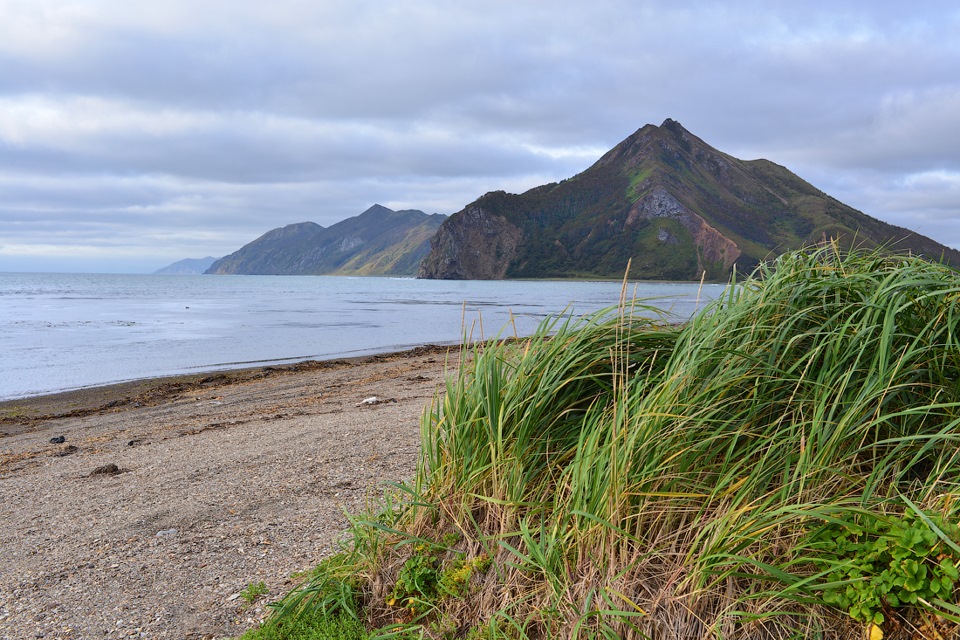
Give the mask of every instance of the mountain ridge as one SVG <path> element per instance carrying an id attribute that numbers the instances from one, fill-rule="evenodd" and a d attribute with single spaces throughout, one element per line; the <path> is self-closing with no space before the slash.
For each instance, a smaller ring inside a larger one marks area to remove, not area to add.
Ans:
<path id="1" fill-rule="evenodd" d="M 179 260 L 153 272 L 152 275 L 196 275 L 203 274 L 218 258 L 208 256 L 203 258 L 197 259 L 190 258 Z"/>
<path id="2" fill-rule="evenodd" d="M 375 204 L 360 214 L 327 227 L 311 222 L 296 223 L 273 229 L 210 266 L 206 274 L 285 275 L 415 275 L 419 264 L 429 249 L 429 240 L 446 216 L 414 210 L 397 211 Z"/>
<path id="3" fill-rule="evenodd" d="M 584 171 L 563 181 L 539 186 L 520 194 L 488 192 L 441 224 L 417 275 L 424 278 L 491 279 L 522 277 L 622 277 L 630 260 L 630 278 L 664 280 L 727 280 L 733 268 L 748 272 L 764 258 L 830 238 L 871 248 L 892 245 L 897 249 L 910 250 L 960 266 L 960 253 L 912 231 L 884 223 L 837 201 L 780 165 L 765 159 L 744 161 L 715 149 L 668 117 L 659 127 L 649 123 L 631 134 Z"/>

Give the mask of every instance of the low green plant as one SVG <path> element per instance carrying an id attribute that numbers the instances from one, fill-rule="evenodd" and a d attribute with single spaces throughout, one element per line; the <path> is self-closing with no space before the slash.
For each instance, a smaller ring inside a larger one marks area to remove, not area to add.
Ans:
<path id="1" fill-rule="evenodd" d="M 470 560 L 460 556 L 451 560 L 441 573 L 438 583 L 438 590 L 446 597 L 460 598 L 466 596 L 469 592 L 470 582 L 474 575 L 486 573 L 493 561 L 487 554 L 483 553 Z"/>
<path id="2" fill-rule="evenodd" d="M 310 572 L 307 582 L 273 605 L 276 618 L 294 618 L 304 615 L 321 615 L 329 617 L 344 616 L 356 620 L 360 619 L 358 602 L 360 598 L 359 591 L 364 561 L 356 548 L 350 550 L 345 550 L 324 559 Z"/>
<path id="3" fill-rule="evenodd" d="M 415 554 L 406 561 L 399 571 L 392 591 L 387 601 L 389 606 L 400 606 L 409 610 L 412 614 L 420 613 L 437 598 L 441 572 L 438 568 L 438 561 L 432 554 L 426 553 L 424 548 L 420 547 Z"/>
<path id="4" fill-rule="evenodd" d="M 248 604 L 252 604 L 260 597 L 269 593 L 269 590 L 265 582 L 261 581 L 257 583 L 249 583 L 245 589 L 240 592 L 241 598 Z"/>
<path id="5" fill-rule="evenodd" d="M 443 535 L 441 541 L 442 545 L 451 548 L 459 542 L 461 541 L 462 537 L 461 535 L 455 532 L 448 532 Z"/>
<path id="6" fill-rule="evenodd" d="M 824 602 L 845 610 L 854 620 L 881 625 L 885 620 L 883 608 L 897 609 L 902 606 L 918 606 L 938 600 L 952 602 L 960 564 L 960 549 L 954 541 L 960 540 L 960 529 L 956 524 L 945 522 L 939 515 L 908 512 L 902 515 L 879 517 L 869 513 L 861 514 L 857 524 L 833 522 L 814 533 L 815 545 L 822 554 L 818 563 L 826 573 L 826 583 L 822 590 Z"/>
<path id="7" fill-rule="evenodd" d="M 346 615 L 327 616 L 320 612 L 306 612 L 301 615 L 272 619 L 262 626 L 245 633 L 239 640 L 368 640 L 369 636 L 361 622 Z"/>
<path id="8" fill-rule="evenodd" d="M 467 559 L 463 553 L 455 553 L 452 558 L 445 560 L 441 557 L 446 551 L 443 547 L 426 543 L 420 543 L 414 546 L 414 554 L 404 562 L 398 572 L 392 589 L 386 601 L 387 606 L 406 608 L 412 617 L 426 613 L 435 608 L 440 601 L 450 598 L 462 598 L 468 595 L 471 578 L 476 575 L 485 573 L 493 563 L 488 554 L 482 553 L 473 559 Z M 442 537 L 445 542 L 455 542 L 460 536 L 448 534 Z"/>

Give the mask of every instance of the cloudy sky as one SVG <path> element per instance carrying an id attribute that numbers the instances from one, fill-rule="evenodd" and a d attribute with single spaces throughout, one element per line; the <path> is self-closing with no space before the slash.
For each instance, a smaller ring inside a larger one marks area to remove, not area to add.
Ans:
<path id="1" fill-rule="evenodd" d="M 714 2 L 619 0 L 462 0 L 0 0 L 0 271 L 149 272 L 181 258 L 224 255 L 277 226 L 308 220 L 327 226 L 375 204 L 451 214 L 489 190 L 519 191 L 576 174 L 641 126 L 673 118 L 711 145 L 742 159 L 767 158 L 786 166 L 829 194 L 875 217 L 918 231 L 960 249 L 960 9 L 954 1 L 911 3 L 765 0 Z"/>

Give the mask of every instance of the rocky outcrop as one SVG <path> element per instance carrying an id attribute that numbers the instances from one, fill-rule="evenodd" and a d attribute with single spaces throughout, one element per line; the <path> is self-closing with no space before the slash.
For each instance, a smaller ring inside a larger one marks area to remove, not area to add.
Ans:
<path id="1" fill-rule="evenodd" d="M 442 225 L 432 240 L 430 253 L 421 263 L 417 277 L 435 279 L 503 279 L 511 262 L 515 258 L 518 245 L 522 236 L 521 231 L 504 217 L 486 212 L 480 205 L 470 205 L 452 223 Z"/>
<path id="2" fill-rule="evenodd" d="M 700 216 L 687 209 L 682 203 L 662 187 L 656 187 L 636 201 L 629 211 L 625 226 L 635 225 L 642 220 L 669 219 L 678 221 L 692 236 L 698 260 L 697 268 L 699 272 L 715 270 L 718 264 L 723 271 L 728 271 L 742 254 L 735 242 L 710 225 Z M 666 229 L 658 228 L 658 241 L 668 244 L 679 244 L 679 240 Z"/>

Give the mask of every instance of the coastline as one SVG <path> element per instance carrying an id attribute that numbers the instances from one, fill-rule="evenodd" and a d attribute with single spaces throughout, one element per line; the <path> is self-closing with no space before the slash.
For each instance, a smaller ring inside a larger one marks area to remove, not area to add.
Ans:
<path id="1" fill-rule="evenodd" d="M 39 428 L 47 421 L 71 417 L 81 417 L 97 413 L 156 405 L 182 393 L 215 389 L 221 386 L 261 380 L 274 376 L 283 376 L 359 366 L 376 362 L 383 362 L 421 355 L 455 353 L 460 345 L 427 344 L 399 351 L 325 360 L 306 360 L 293 363 L 206 371 L 194 373 L 152 377 L 110 384 L 93 386 L 0 401 L 0 438 Z"/>
<path id="2" fill-rule="evenodd" d="M 458 364 L 459 346 L 429 346 L 396 353 L 152 379 L 0 403 L 0 588 L 0 637 L 7 638 L 220 638 L 237 636 L 267 614 L 266 603 L 282 595 L 334 547 L 346 524 L 344 512 L 357 513 L 389 483 L 412 478 L 420 449 L 420 416 Z M 246 586 L 263 582 L 270 592 L 248 604 L 241 595 Z"/>

